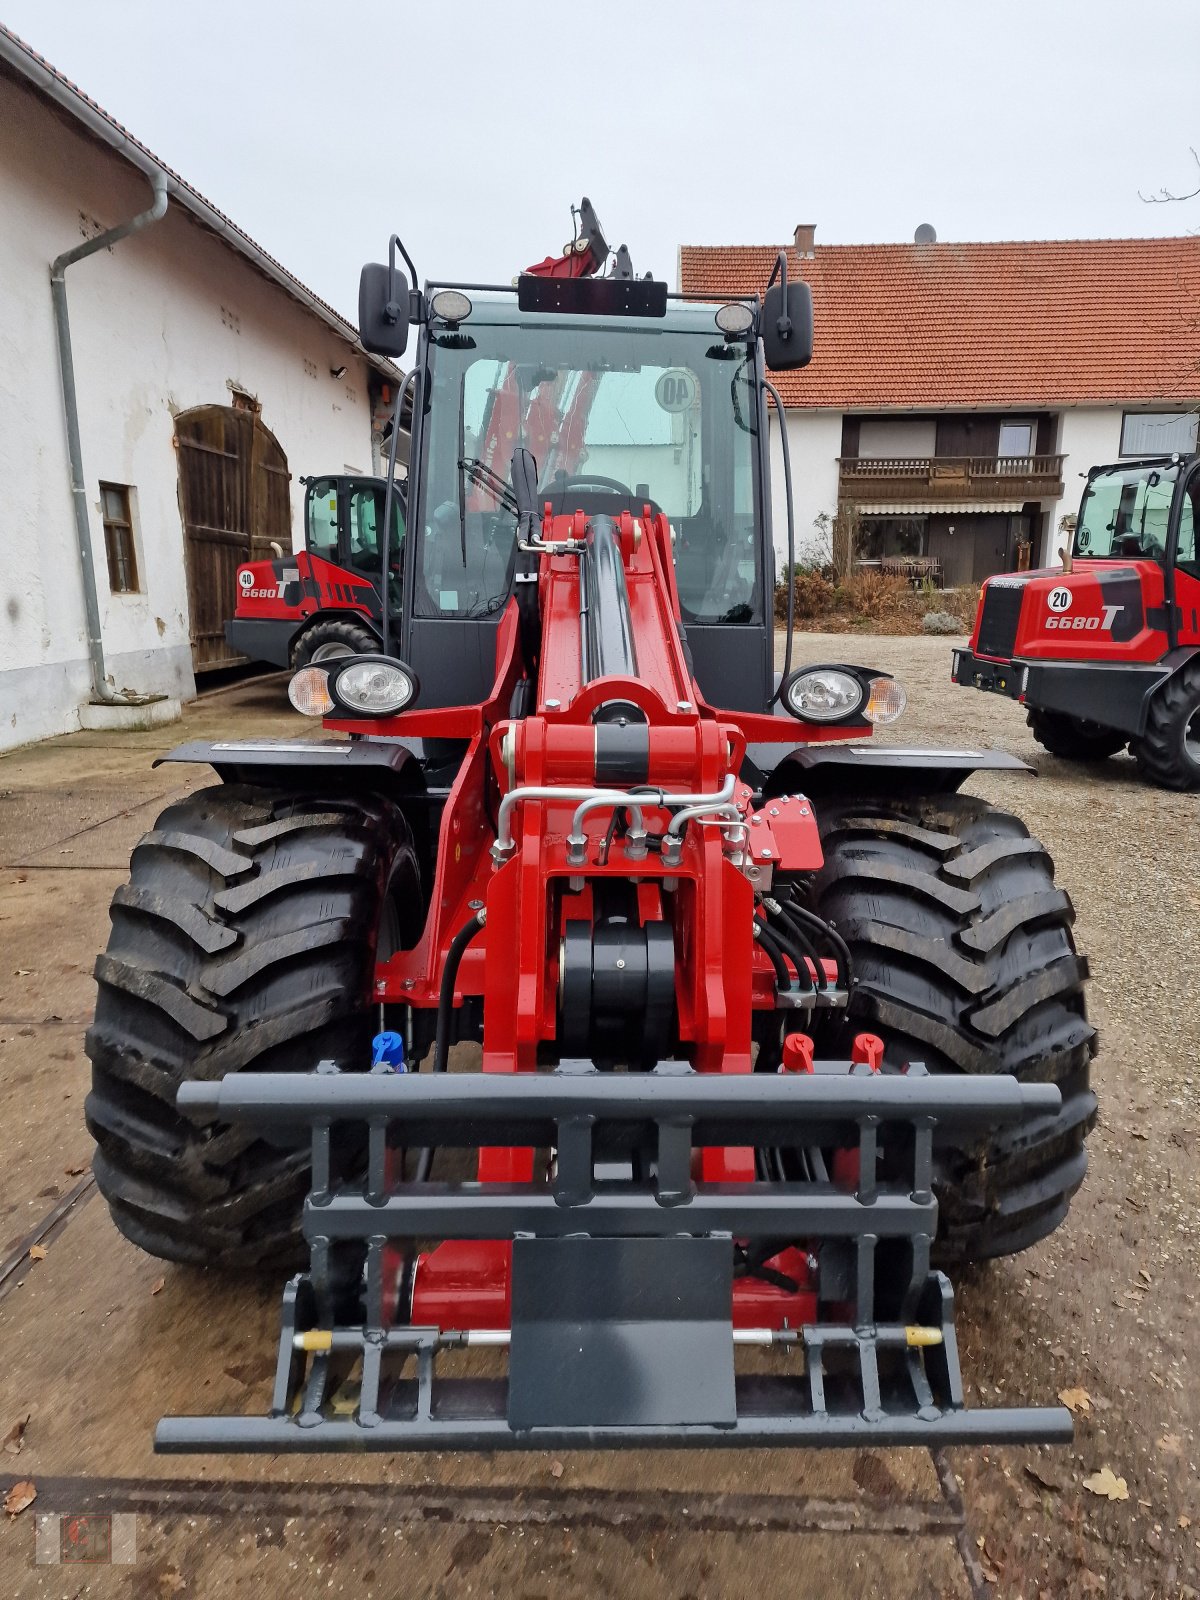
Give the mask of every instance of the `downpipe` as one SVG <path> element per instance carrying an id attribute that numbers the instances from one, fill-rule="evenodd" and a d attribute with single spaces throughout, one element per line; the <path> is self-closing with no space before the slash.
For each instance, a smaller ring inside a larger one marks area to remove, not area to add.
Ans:
<path id="1" fill-rule="evenodd" d="M 93 702 L 114 706 L 140 706 L 166 697 L 160 694 L 140 695 L 118 693 L 108 686 L 91 535 L 86 496 L 65 275 L 67 267 L 152 225 L 165 215 L 168 205 L 167 177 L 158 170 L 150 175 L 153 191 L 152 206 L 131 219 L 57 256 L 49 267 L 68 446 L 70 483 L 87 627 Z"/>

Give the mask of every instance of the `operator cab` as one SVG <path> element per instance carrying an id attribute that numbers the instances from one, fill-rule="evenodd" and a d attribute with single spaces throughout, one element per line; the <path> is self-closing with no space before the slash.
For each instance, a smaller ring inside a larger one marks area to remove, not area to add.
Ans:
<path id="1" fill-rule="evenodd" d="M 1092 469 L 1083 495 L 1071 552 L 1078 559 L 1092 561 L 1153 561 L 1160 565 L 1196 565 L 1195 502 L 1200 493 L 1200 457 L 1174 455 L 1150 458 Z"/>
<path id="2" fill-rule="evenodd" d="M 381 562 L 380 533 L 384 524 L 385 481 L 381 478 L 351 475 L 332 475 L 302 479 L 306 487 L 304 522 L 306 549 L 310 555 L 339 568 L 348 569 L 378 584 Z M 395 487 L 389 555 L 394 607 L 400 603 L 398 580 L 402 568 L 406 513 L 406 482 L 398 480 Z"/>
<path id="3" fill-rule="evenodd" d="M 514 449 L 528 449 L 538 465 L 538 509 L 549 503 L 552 513 L 642 517 L 646 505 L 671 521 L 682 620 L 701 687 L 718 704 L 760 710 L 770 699 L 773 563 L 763 504 L 765 480 L 753 338 L 729 339 L 714 325 L 712 305 L 672 306 L 663 317 L 538 315 L 497 299 L 477 302 L 464 322 L 448 328 L 433 320 L 423 343 L 428 385 L 413 454 L 420 464 L 401 652 L 440 704 L 470 703 L 485 694 L 494 672 L 496 627 L 517 581 L 516 505 L 508 474 Z"/>

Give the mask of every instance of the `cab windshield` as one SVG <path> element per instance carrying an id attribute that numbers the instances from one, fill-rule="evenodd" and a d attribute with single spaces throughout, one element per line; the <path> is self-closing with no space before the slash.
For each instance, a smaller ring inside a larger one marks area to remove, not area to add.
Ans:
<path id="1" fill-rule="evenodd" d="M 1176 464 L 1151 467 L 1144 465 L 1110 470 L 1095 475 L 1084 492 L 1073 547 L 1074 556 L 1093 559 L 1141 559 L 1165 560 L 1170 507 L 1179 469 Z M 1190 515 L 1190 502 L 1184 509 Z"/>
<path id="2" fill-rule="evenodd" d="M 679 330 L 630 319 L 485 324 L 474 319 L 459 329 L 432 334 L 424 446 L 425 476 L 415 607 L 418 616 L 481 617 L 502 609 L 511 590 L 515 556 L 515 505 L 509 481 L 511 454 L 520 446 L 531 451 L 538 465 L 539 502 L 550 501 L 554 511 L 641 515 L 645 503 L 665 513 L 674 529 L 677 584 L 685 622 L 761 623 L 763 590 L 756 512 L 757 448 L 753 358 L 746 343 L 726 342 L 716 329 Z"/>

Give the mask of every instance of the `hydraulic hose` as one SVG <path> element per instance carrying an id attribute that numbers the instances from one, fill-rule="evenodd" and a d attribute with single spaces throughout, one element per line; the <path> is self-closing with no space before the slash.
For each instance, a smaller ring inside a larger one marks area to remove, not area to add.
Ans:
<path id="1" fill-rule="evenodd" d="M 849 990 L 853 981 L 853 957 L 845 940 L 828 922 L 806 908 L 800 906 L 793 901 L 782 904 L 786 916 L 810 928 L 816 935 L 825 939 L 833 946 L 835 955 L 841 957 L 843 985 Z"/>
<path id="2" fill-rule="evenodd" d="M 775 935 L 761 922 L 755 922 L 755 937 L 770 960 L 775 972 L 779 992 L 792 992 L 793 985 L 784 961 L 782 951 Z"/>
<path id="3" fill-rule="evenodd" d="M 821 962 L 816 950 L 805 933 L 801 931 L 780 912 L 771 923 L 771 932 L 786 955 L 790 956 L 797 969 L 797 973 L 805 977 L 809 989 L 814 991 L 818 985 L 824 986 Z M 807 963 L 811 963 L 814 970 L 814 976 L 809 976 Z"/>
<path id="4" fill-rule="evenodd" d="M 485 925 L 486 913 L 480 909 L 455 935 L 449 946 L 441 978 L 432 1068 L 435 1073 L 447 1071 L 450 1042 L 450 1027 L 457 976 L 462 957 L 467 947 Z M 417 1182 L 424 1182 L 428 1180 L 434 1154 L 434 1147 L 425 1147 L 419 1151 L 416 1175 Z"/>

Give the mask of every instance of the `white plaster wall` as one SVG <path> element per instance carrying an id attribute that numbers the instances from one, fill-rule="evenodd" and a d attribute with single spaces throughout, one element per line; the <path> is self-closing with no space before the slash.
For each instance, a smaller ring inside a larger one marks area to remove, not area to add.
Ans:
<path id="1" fill-rule="evenodd" d="M 803 561 L 829 561 L 830 555 L 829 537 L 823 537 L 815 524 L 822 512 L 831 518 L 836 514 L 838 495 L 838 459 L 841 449 L 842 416 L 839 411 L 793 410 L 786 413 L 792 472 L 795 525 L 796 559 Z M 785 482 L 777 411 L 770 409 L 770 442 L 772 529 L 778 574 L 786 560 L 787 531 Z"/>
<path id="2" fill-rule="evenodd" d="M 893 418 L 864 419 L 860 425 L 859 456 L 864 457 L 875 457 L 888 459 L 931 456 L 935 454 L 937 426 L 936 418 Z"/>
<path id="3" fill-rule="evenodd" d="M 1058 548 L 1066 541 L 1057 524 L 1063 515 L 1077 513 L 1088 468 L 1098 464 L 1119 460 L 1122 411 L 1120 407 L 1078 407 L 1065 409 L 1060 416 L 1057 451 L 1065 456 L 1062 471 L 1064 494 L 1058 501 L 1042 501 L 1043 509 L 1049 512 L 1047 530 L 1037 564 L 1048 566 L 1056 564 Z"/>
<path id="4" fill-rule="evenodd" d="M 173 415 L 198 404 L 229 404 L 232 385 L 262 401 L 262 420 L 283 446 L 292 472 L 293 543 L 302 543 L 300 474 L 371 464 L 367 363 L 325 325 L 172 204 L 166 217 L 147 231 L 69 267 L 67 277 L 84 466 L 107 665 L 116 688 L 193 695 Z M 78 727 L 78 706 L 88 695 L 87 651 L 49 281 L 49 261 L 90 233 L 122 221 L 149 205 L 149 185 L 114 154 L 89 140 L 22 86 L 0 78 L 0 344 L 0 468 L 7 491 L 0 526 L 0 749 Z M 98 488 L 100 480 L 134 485 L 141 594 L 109 594 Z M 340 382 L 330 372 L 344 363 L 349 370 Z"/>

